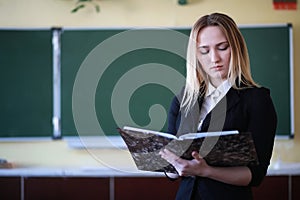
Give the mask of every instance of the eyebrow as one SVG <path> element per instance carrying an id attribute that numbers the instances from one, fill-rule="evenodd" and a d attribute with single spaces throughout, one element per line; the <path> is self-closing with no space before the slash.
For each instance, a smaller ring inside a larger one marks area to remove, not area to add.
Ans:
<path id="1" fill-rule="evenodd" d="M 227 41 L 222 41 L 224 42 L 217 43 L 216 46 L 219 46 L 223 44 L 229 44 L 229 42 Z M 208 45 L 201 45 L 203 46 L 199 45 L 198 48 L 207 48 L 210 46 Z"/>

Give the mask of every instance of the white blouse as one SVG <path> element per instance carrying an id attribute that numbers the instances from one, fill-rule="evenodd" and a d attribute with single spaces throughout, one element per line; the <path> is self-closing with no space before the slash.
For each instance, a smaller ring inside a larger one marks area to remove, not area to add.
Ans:
<path id="1" fill-rule="evenodd" d="M 200 114 L 199 122 L 198 127 L 198 132 L 199 130 L 200 132 L 203 121 L 208 113 L 213 109 L 216 105 L 227 93 L 231 87 L 232 86 L 228 80 L 225 80 L 223 83 L 216 88 L 210 83 L 209 83 L 207 92 L 206 92 L 201 109 Z"/>

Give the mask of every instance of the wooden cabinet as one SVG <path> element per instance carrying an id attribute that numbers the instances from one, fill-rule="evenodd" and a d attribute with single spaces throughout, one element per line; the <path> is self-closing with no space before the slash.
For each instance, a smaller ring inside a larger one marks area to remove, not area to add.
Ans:
<path id="1" fill-rule="evenodd" d="M 291 182 L 292 183 L 291 190 L 291 196 L 292 198 L 290 199 L 295 200 L 299 200 L 300 198 L 300 176 L 293 176 Z"/>
<path id="2" fill-rule="evenodd" d="M 59 199 L 65 200 L 69 199 L 76 200 L 88 199 L 89 200 L 109 200 L 109 178 L 79 178 L 43 177 L 31 177 L 24 179 L 24 199 L 27 200 L 61 200 Z"/>
<path id="3" fill-rule="evenodd" d="M 278 200 L 289 200 L 289 177 L 287 176 L 268 176 L 266 177 L 265 177 L 262 183 L 259 187 L 253 187 L 252 192 L 253 190 L 253 194 L 254 200 L 263 200 L 267 199 Z"/>
<path id="4" fill-rule="evenodd" d="M 142 199 L 145 200 L 174 199 L 180 182 L 179 180 L 171 181 L 164 177 L 0 177 L 0 199 L 3 200 L 54 200 L 67 200 L 65 199 L 80 200 L 84 199 L 93 200 L 121 200 L 125 199 L 136 200 Z M 300 176 L 267 176 L 259 187 L 254 187 L 253 192 L 254 200 L 263 200 L 267 199 L 278 200 L 296 200 L 300 199 Z"/>
<path id="5" fill-rule="evenodd" d="M 115 200 L 122 200 L 126 199 L 135 200 L 141 200 L 139 199 L 148 200 L 171 199 L 175 199 L 176 193 L 179 185 L 179 181 L 171 181 L 164 177 L 151 178 L 143 177 L 120 178 L 115 178 L 114 183 L 114 194 Z"/>
<path id="6" fill-rule="evenodd" d="M 0 177 L 0 199 L 3 200 L 20 200 L 21 198 L 21 178 L 19 177 Z"/>

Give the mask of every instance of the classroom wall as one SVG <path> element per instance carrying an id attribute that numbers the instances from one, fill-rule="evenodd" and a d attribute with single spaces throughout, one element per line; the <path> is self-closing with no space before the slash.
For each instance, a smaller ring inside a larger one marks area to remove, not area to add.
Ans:
<path id="1" fill-rule="evenodd" d="M 191 26 L 196 19 L 202 15 L 217 11 L 226 13 L 235 19 L 237 23 L 241 25 L 248 24 L 265 24 L 292 23 L 294 28 L 294 65 L 295 123 L 295 137 L 300 139 L 300 103 L 300 93 L 299 89 L 300 85 L 300 69 L 300 57 L 298 56 L 300 52 L 300 5 L 297 10 L 292 11 L 288 10 L 274 10 L 272 0 L 247 0 L 226 0 L 188 0 L 188 4 L 182 6 L 178 4 L 176 0 L 94 0 L 100 7 L 100 13 L 95 12 L 93 5 L 87 5 L 87 7 L 75 13 L 70 12 L 75 6 L 76 0 L 11 0 L 9 1 L 0 1 L 0 27 L 21 27 L 25 28 L 32 27 L 50 27 L 54 26 L 73 27 L 129 27 L 152 26 L 165 26 L 170 27 L 187 26 Z"/>

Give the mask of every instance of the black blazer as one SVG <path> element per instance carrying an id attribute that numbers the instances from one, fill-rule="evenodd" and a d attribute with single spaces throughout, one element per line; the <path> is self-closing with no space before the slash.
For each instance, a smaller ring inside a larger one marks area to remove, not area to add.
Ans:
<path id="1" fill-rule="evenodd" d="M 231 88 L 226 95 L 206 117 L 202 125 L 201 132 L 209 131 L 213 131 L 216 126 L 219 132 L 221 124 L 221 130 L 237 130 L 241 132 L 251 132 L 256 148 L 257 153 L 259 160 L 259 165 L 254 167 L 252 166 L 248 166 L 252 175 L 252 179 L 249 186 L 243 187 L 230 185 L 210 179 L 201 177 L 182 177 L 181 183 L 177 195 L 177 199 L 248 199 L 252 199 L 251 186 L 256 186 L 260 184 L 266 174 L 270 161 L 272 153 L 277 123 L 277 115 L 268 89 L 261 87 L 262 88 L 253 87 L 255 88 L 235 89 Z M 182 121 L 180 107 L 180 101 L 175 97 L 171 104 L 168 120 L 168 132 L 176 135 Z M 199 111 L 200 111 L 204 97 L 199 97 Z"/>

